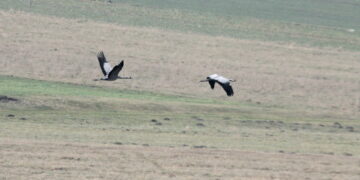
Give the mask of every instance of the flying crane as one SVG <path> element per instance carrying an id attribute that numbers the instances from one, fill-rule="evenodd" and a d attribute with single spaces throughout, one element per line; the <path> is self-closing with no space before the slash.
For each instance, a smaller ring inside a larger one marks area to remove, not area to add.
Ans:
<path id="1" fill-rule="evenodd" d="M 97 55 L 97 56 L 101 70 L 104 75 L 104 77 L 99 80 L 102 80 L 113 81 L 117 79 L 132 79 L 132 77 L 122 77 L 118 75 L 119 73 L 122 69 L 124 65 L 124 61 L 123 60 L 117 65 L 112 68 L 110 64 L 111 63 L 108 63 L 103 52 L 101 50 Z"/>
<path id="2" fill-rule="evenodd" d="M 205 80 L 201 80 L 200 82 L 209 82 L 211 89 L 214 89 L 215 83 L 217 83 L 222 86 L 222 87 L 225 91 L 228 97 L 229 96 L 233 96 L 234 93 L 231 84 L 230 86 L 230 82 L 234 82 L 237 80 L 228 79 L 222 76 L 215 74 L 211 74 L 213 75 L 209 75 Z"/>

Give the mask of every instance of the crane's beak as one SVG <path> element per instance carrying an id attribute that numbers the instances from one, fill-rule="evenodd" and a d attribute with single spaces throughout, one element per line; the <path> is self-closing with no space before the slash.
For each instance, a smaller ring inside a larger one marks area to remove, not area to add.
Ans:
<path id="1" fill-rule="evenodd" d="M 208 82 L 208 80 L 202 80 L 199 82 Z"/>

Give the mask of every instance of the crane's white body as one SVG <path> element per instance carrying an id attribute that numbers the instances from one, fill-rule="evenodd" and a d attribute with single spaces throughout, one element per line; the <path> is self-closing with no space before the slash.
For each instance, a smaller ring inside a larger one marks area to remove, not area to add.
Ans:
<path id="1" fill-rule="evenodd" d="M 224 77 L 217 74 L 213 74 L 207 77 L 210 77 L 208 78 L 215 80 L 219 82 L 219 83 L 226 84 L 230 83 L 230 79 L 228 79 Z"/>
<path id="2" fill-rule="evenodd" d="M 105 62 L 103 66 L 104 69 L 106 73 L 106 77 L 105 75 L 106 78 L 110 72 L 111 72 L 112 68 L 110 64 L 111 63 Z"/>

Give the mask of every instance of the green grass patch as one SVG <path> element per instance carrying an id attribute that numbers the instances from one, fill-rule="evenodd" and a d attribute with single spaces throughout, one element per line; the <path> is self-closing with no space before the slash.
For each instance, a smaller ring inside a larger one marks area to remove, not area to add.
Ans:
<path id="1" fill-rule="evenodd" d="M 87 97 L 119 98 L 136 99 L 143 100 L 166 101 L 190 102 L 197 103 L 229 104 L 227 102 L 222 102 L 213 100 L 205 99 L 176 96 L 175 95 L 157 94 L 149 92 L 137 91 L 131 90 L 121 90 L 113 88 L 105 88 L 92 86 L 74 84 L 58 82 L 52 82 L 37 80 L 5 76 L 0 76 L 0 84 L 6 84 L 6 86 L 0 86 L 0 93 L 12 96 L 35 96 L 33 95 L 42 96 L 74 96 L 86 98 Z"/>
<path id="2" fill-rule="evenodd" d="M 355 156 L 360 155 L 358 140 L 360 136 L 360 125 L 356 122 L 340 121 L 336 124 L 333 120 L 292 117 L 292 112 L 281 109 L 217 100 L 173 95 L 159 94 L 150 92 L 132 91 L 57 82 L 52 82 L 5 76 L 0 76 L 0 94 L 19 99 L 15 102 L 0 102 L 0 137 L 7 138 L 32 139 L 48 141 L 75 142 L 92 142 L 110 144 L 134 144 L 139 145 L 187 147 L 202 146 L 219 149 L 236 149 L 256 151 L 276 152 L 281 151 L 307 153 L 332 153 L 337 154 L 350 153 Z"/>
<path id="3" fill-rule="evenodd" d="M 286 43 L 296 43 L 309 46 L 340 48 L 351 50 L 360 50 L 360 27 L 359 23 L 360 15 L 358 9 L 360 2 L 353 0 L 347 0 L 346 2 L 321 0 L 311 1 L 294 1 L 278 0 L 270 1 L 250 0 L 238 1 L 228 0 L 220 1 L 212 0 L 208 1 L 200 0 L 193 1 L 153 0 L 138 0 L 134 1 L 122 0 L 113 0 L 113 3 L 105 3 L 101 1 L 92 1 L 60 0 L 56 1 L 48 0 L 33 0 L 31 8 L 27 1 L 19 0 L 4 0 L 0 2 L 0 9 L 7 10 L 12 9 L 59 17 L 93 20 L 133 26 L 150 27 L 173 30 L 183 32 L 201 33 L 216 36 L 226 36 L 245 39 L 253 39 L 265 41 L 272 41 Z M 356 32 L 350 32 L 349 29 L 354 29 Z"/>

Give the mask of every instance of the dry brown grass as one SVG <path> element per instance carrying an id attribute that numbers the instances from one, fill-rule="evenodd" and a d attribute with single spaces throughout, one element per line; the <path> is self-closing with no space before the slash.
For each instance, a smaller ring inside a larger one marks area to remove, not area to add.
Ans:
<path id="1" fill-rule="evenodd" d="M 274 179 L 358 179 L 360 175 L 360 158 L 342 156 L 320 155 L 302 155 L 283 153 L 271 153 L 249 152 L 235 150 L 197 149 L 184 147 L 180 148 L 123 145 L 85 144 L 8 139 L 0 138 L 0 178 L 9 179 L 120 179 L 167 179 L 171 178 L 180 179 Z"/>
<path id="2" fill-rule="evenodd" d="M 220 87 L 211 92 L 208 85 L 197 82 L 213 72 L 238 80 L 233 86 L 236 94 L 231 100 L 252 103 L 259 102 L 264 105 L 285 107 L 292 114 L 317 115 L 343 119 L 358 118 L 360 106 L 359 59 L 360 52 L 350 52 L 333 49 L 320 49 L 284 44 L 267 43 L 219 37 L 180 33 L 148 28 L 138 28 L 81 20 L 71 20 L 37 15 L 19 12 L 8 12 L 0 11 L 0 74 L 13 75 L 38 79 L 79 83 L 127 89 L 158 91 L 166 93 L 182 93 L 192 96 L 212 97 L 219 99 L 228 99 Z M 89 143 L 83 144 L 49 140 L 37 141 L 9 136 L 0 138 L 0 179 L 160 179 L 168 179 L 172 177 L 178 179 L 314 179 L 359 179 L 360 161 L 359 156 L 343 155 L 312 155 L 281 153 L 246 152 L 233 149 L 225 150 L 205 148 L 197 149 L 186 147 L 173 148 L 169 147 L 117 145 Z M 96 58 L 96 53 L 103 49 L 113 65 L 121 59 L 125 59 L 125 68 L 121 75 L 134 76 L 134 80 L 121 80 L 109 83 L 91 80 L 102 76 Z M 301 143 L 300 147 L 310 145 L 296 141 Z"/>
<path id="3" fill-rule="evenodd" d="M 358 118 L 360 109 L 359 98 L 360 83 L 358 79 L 360 65 L 359 52 L 350 52 L 334 49 L 319 49 L 308 47 L 300 47 L 289 44 L 278 44 L 193 34 L 186 34 L 148 28 L 138 28 L 81 20 L 72 20 L 42 16 L 19 12 L 8 12 L 0 11 L 0 50 L 1 56 L 0 67 L 0 74 L 13 75 L 40 79 L 110 86 L 120 88 L 157 91 L 168 93 L 183 93 L 198 96 L 204 96 L 218 98 L 227 98 L 221 88 L 217 88 L 212 92 L 206 84 L 197 82 L 211 73 L 216 73 L 238 80 L 234 85 L 236 101 L 260 102 L 266 105 L 283 106 L 301 113 L 346 118 Z M 123 80 L 110 83 L 104 82 L 97 82 L 91 81 L 101 76 L 95 54 L 100 50 L 104 50 L 112 65 L 125 58 L 125 67 L 121 74 L 127 76 L 133 76 L 134 80 Z"/>

